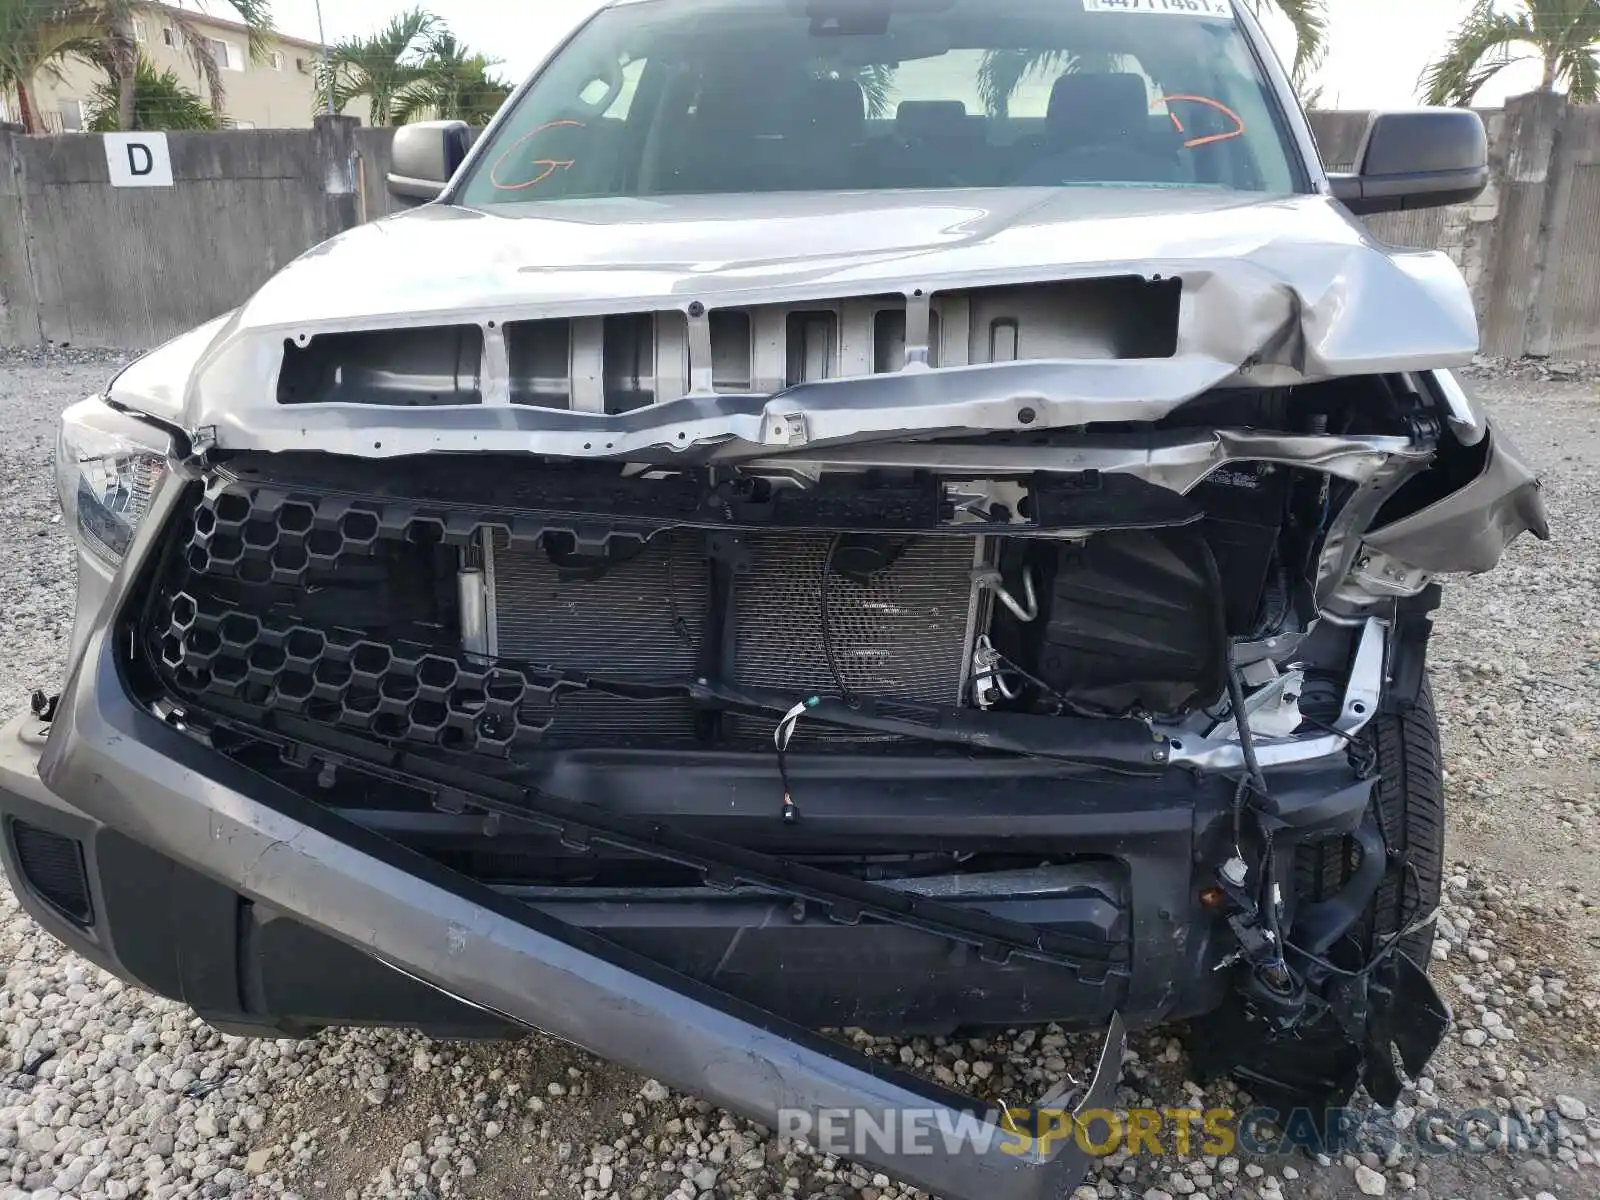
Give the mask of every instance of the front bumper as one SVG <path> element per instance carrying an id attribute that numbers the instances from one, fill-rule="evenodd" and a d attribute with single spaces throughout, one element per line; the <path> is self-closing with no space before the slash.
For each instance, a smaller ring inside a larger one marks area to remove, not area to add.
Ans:
<path id="1" fill-rule="evenodd" d="M 797 1112 L 865 1150 L 855 1157 L 918 1186 L 952 1197 L 1018 1200 L 1062 1195 L 1083 1177 L 1088 1157 L 1069 1136 L 1036 1141 L 998 1125 L 997 1115 L 971 1099 L 867 1059 L 812 1032 L 700 985 L 573 926 L 349 826 L 291 794 L 258 799 L 263 785 L 132 706 L 101 633 L 91 639 L 83 666 L 59 709 L 37 772 L 29 763 L 33 752 L 9 726 L 0 763 L 0 805 L 8 823 L 31 818 L 87 839 L 93 898 L 100 906 L 136 901 L 97 870 L 100 855 L 125 839 L 188 873 L 227 882 L 249 901 L 338 939 L 399 972 L 515 1025 L 544 1030 L 779 1130 L 796 1128 Z M 1113 1014 L 1097 1071 L 1075 1108 L 1108 1108 L 1119 1078 L 1124 1025 Z M 105 965 L 128 967 L 116 942 L 77 927 L 19 885 L 29 909 Z M 891 1112 L 902 1135 L 886 1146 L 876 1134 L 855 1134 L 859 1122 L 874 1132 Z M 14 849 L 7 849 L 7 870 L 17 877 Z"/>
<path id="2" fill-rule="evenodd" d="M 56 713 L 43 754 L 12 725 L 0 734 L 0 820 L 41 826 L 82 845 L 91 919 L 77 923 L 27 885 L 8 836 L 5 865 L 26 906 L 52 932 L 99 964 L 191 1004 L 222 1028 L 271 1025 L 285 967 L 252 972 L 247 957 L 278 948 L 277 965 L 299 956 L 344 979 L 354 1011 L 300 1014 L 308 1020 L 422 1024 L 435 1031 L 487 1037 L 538 1028 L 779 1130 L 813 1126 L 861 1150 L 852 1156 L 921 1187 L 955 1198 L 1019 1200 L 1066 1193 L 1084 1174 L 1088 1156 L 1072 1136 L 1036 1139 L 1011 1131 L 982 1103 L 897 1071 L 820 1037 L 805 1026 L 692 977 L 692 961 L 674 970 L 621 944 L 641 932 L 625 906 L 545 903 L 484 886 L 340 815 L 248 772 L 133 704 L 103 629 L 97 629 Z M 1125 1010 L 1140 1024 L 1175 1014 L 1188 983 L 1212 984 L 1207 940 L 1193 936 L 1190 876 L 1201 819 L 1196 806 L 1149 795 L 1142 829 L 1107 810 L 1080 815 L 1137 870 L 1143 853 L 1151 887 L 1132 888 L 1131 920 L 1146 922 L 1138 947 L 1187 946 L 1180 958 L 1135 959 L 1125 976 L 1100 980 L 1095 1000 L 1058 995 L 1051 1003 L 1077 1005 L 1079 1018 L 1104 1020 L 1106 1039 L 1095 1075 L 1073 1100 L 1040 1102 L 1054 1114 L 1112 1106 L 1120 1072 Z M 1348 785 L 1304 787 L 1306 816 L 1320 828 L 1352 824 L 1366 807 L 1368 784 Z M 210 930 L 217 953 L 173 954 L 171 929 Z M 833 942 L 819 965 L 838 974 L 850 960 L 848 942 Z M 1027 1019 L 1031 992 L 1023 988 L 1007 1018 Z M 923 991 L 915 966 L 896 977 L 897 988 Z M 901 1135 L 887 1145 L 875 1135 L 888 1113 Z M 972 996 L 972 977 L 955 970 L 946 982 Z M 866 923 L 837 930 L 846 939 L 884 928 Z M 748 920 L 728 934 L 733 942 L 753 933 Z"/>
<path id="3" fill-rule="evenodd" d="M 920 1006 L 966 1025 L 1066 1019 L 1107 1029 L 1098 1069 L 1078 1096 L 1039 1102 L 1052 1111 L 1109 1107 L 1115 1096 L 1124 1028 L 1214 1009 L 1227 995 L 1214 914 L 1201 911 L 1196 889 L 1227 837 L 1229 781 L 1173 768 L 1135 784 L 1065 783 L 1042 767 L 992 764 L 958 784 L 927 776 L 899 785 L 900 812 L 881 802 L 891 785 L 873 776 L 808 789 L 807 830 L 858 834 L 877 820 L 885 844 L 982 832 L 1026 851 L 1065 842 L 1084 872 L 1049 896 L 1021 898 L 1009 916 L 1099 934 L 1113 969 L 1083 973 L 1019 959 L 992 964 L 970 949 L 912 928 L 786 919 L 787 903 L 733 895 L 717 905 L 634 904 L 519 894 L 485 885 L 408 846 L 403 831 L 362 822 L 256 774 L 136 705 L 120 672 L 116 613 L 128 568 L 82 633 L 82 650 L 43 747 L 0 738 L 0 821 L 37 825 L 82 848 L 87 915 L 79 921 L 31 889 L 9 832 L 5 864 L 31 913 L 89 959 L 190 1005 L 220 1028 L 259 1032 L 363 1021 L 487 1037 L 538 1028 L 782 1131 L 807 1124 L 858 1150 L 851 1157 L 955 1200 L 1061 1195 L 1083 1176 L 1087 1154 L 1072 1136 L 1035 1141 L 1012 1131 L 984 1104 L 886 1067 L 810 1032 L 813 1025 L 860 1024 Z M 747 816 L 733 797 L 759 796 L 771 826 L 772 782 L 735 786 L 691 770 L 648 778 L 614 766 L 585 780 L 575 759 L 549 786 L 618 808 L 653 803 L 677 824 L 715 834 L 714 824 Z M 1367 809 L 1371 788 L 1340 754 L 1275 771 L 1273 791 L 1283 828 L 1317 835 L 1349 834 Z M 297 963 L 323 989 L 314 1005 L 289 1000 Z M 901 1135 L 887 1145 L 879 1134 L 889 1113 Z M 979 894 L 963 901 L 991 910 L 996 897 Z M 865 975 L 886 984 L 877 994 L 858 985 Z"/>

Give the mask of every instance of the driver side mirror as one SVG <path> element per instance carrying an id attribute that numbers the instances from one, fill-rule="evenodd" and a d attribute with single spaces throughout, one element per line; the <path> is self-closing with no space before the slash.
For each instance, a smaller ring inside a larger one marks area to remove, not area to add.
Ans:
<path id="1" fill-rule="evenodd" d="M 418 201 L 435 200 L 465 158 L 472 140 L 469 127 L 463 120 L 421 122 L 399 126 L 395 131 L 392 145 L 390 170 L 387 176 L 387 186 L 390 193 L 399 198 Z"/>
<path id="2" fill-rule="evenodd" d="M 1375 113 L 1371 119 L 1355 159 L 1356 171 L 1351 174 L 1329 174 L 1334 196 L 1356 215 L 1439 207 L 1471 201 L 1483 192 L 1489 181 L 1487 137 L 1482 120 L 1474 111 L 1452 108 L 1425 108 L 1417 110 Z"/>

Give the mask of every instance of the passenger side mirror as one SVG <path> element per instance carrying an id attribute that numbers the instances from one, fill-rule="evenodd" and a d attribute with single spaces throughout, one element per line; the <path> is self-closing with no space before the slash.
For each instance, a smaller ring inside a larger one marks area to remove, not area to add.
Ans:
<path id="1" fill-rule="evenodd" d="M 403 125 L 395 130 L 392 146 L 390 171 L 387 177 L 387 188 L 395 197 L 425 202 L 436 199 L 465 157 L 472 140 L 466 123 L 460 120 L 423 122 Z"/>
<path id="2" fill-rule="evenodd" d="M 1335 197 L 1356 215 L 1437 207 L 1471 201 L 1484 191 L 1489 181 L 1487 135 L 1480 116 L 1470 110 L 1451 108 L 1426 108 L 1408 111 L 1374 113 L 1355 159 L 1356 173 L 1329 175 Z"/>

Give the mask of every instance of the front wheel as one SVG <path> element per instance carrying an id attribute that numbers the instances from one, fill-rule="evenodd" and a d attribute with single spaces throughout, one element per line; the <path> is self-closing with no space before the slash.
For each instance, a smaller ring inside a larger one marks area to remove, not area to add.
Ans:
<path id="1" fill-rule="evenodd" d="M 1363 743 L 1376 757 L 1375 813 L 1390 862 L 1374 898 L 1353 933 L 1368 956 L 1400 929 L 1438 907 L 1443 881 L 1445 824 L 1441 744 L 1431 687 L 1424 678 L 1415 701 L 1405 712 L 1378 714 L 1367 728 Z M 1301 847 L 1296 862 L 1296 891 L 1301 903 L 1315 903 L 1342 889 L 1358 863 L 1360 852 L 1349 837 Z M 1432 922 L 1413 930 L 1400 940 L 1399 950 L 1426 970 L 1435 933 Z"/>

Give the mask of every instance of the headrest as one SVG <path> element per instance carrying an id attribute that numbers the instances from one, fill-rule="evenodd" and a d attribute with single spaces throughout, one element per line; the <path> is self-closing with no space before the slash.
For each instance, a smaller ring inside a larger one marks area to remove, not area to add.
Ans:
<path id="1" fill-rule="evenodd" d="M 814 129 L 848 139 L 857 136 L 865 122 L 865 97 L 861 87 L 855 80 L 846 78 L 823 78 L 809 81 L 798 104 L 799 115 L 809 118 Z"/>
<path id="2" fill-rule="evenodd" d="M 865 121 L 865 97 L 858 83 L 850 79 L 836 79 L 751 77 L 739 75 L 705 82 L 696 101 L 695 122 L 703 129 L 709 127 L 728 134 L 797 136 L 818 132 L 848 138 L 856 134 Z"/>
<path id="3" fill-rule="evenodd" d="M 965 105 L 958 100 L 932 100 L 928 101 L 903 101 L 896 107 L 895 130 L 897 136 L 906 140 L 959 136 L 966 131 L 967 117 Z"/>
<path id="4" fill-rule="evenodd" d="M 1052 89 L 1047 111 L 1046 127 L 1055 138 L 1077 142 L 1096 140 L 1118 140 L 1130 136 L 1146 137 L 1149 130 L 1149 96 L 1143 76 L 1130 73 L 1085 74 L 1067 72 L 1058 78 Z"/>

